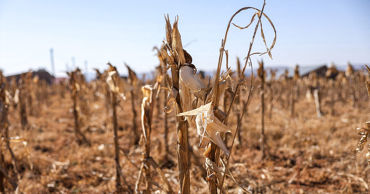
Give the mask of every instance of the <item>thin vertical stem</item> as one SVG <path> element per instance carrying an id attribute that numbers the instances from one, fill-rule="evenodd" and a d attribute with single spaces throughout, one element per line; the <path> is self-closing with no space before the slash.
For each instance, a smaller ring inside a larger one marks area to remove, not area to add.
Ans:
<path id="1" fill-rule="evenodd" d="M 265 111 L 264 91 L 265 80 L 264 79 L 264 74 L 261 80 L 261 112 L 261 146 L 262 158 L 266 157 L 265 156 L 265 125 L 264 121 Z M 264 70 L 263 67 L 262 65 L 262 67 L 262 75 Z"/>
<path id="2" fill-rule="evenodd" d="M 134 134 L 135 138 L 134 144 L 137 145 L 138 145 L 140 138 L 137 128 L 136 117 L 137 119 L 137 113 L 135 107 L 135 95 L 134 90 L 133 88 L 130 92 L 131 98 L 131 106 L 133 115 L 132 120 L 132 126 L 133 124 L 132 130 Z"/>
<path id="3" fill-rule="evenodd" d="M 165 149 L 165 156 L 167 160 L 168 158 L 169 152 L 168 135 L 168 116 L 166 111 L 163 111 L 164 117 L 164 133 Z M 163 93 L 164 97 L 164 106 L 166 106 L 167 98 L 167 92 L 166 89 Z"/>
<path id="4" fill-rule="evenodd" d="M 121 172 L 120 174 L 121 169 L 120 165 L 119 148 L 119 147 L 118 126 L 116 108 L 117 103 L 116 94 L 112 92 L 111 93 L 111 100 L 112 116 L 112 120 L 114 136 L 115 155 L 116 174 L 116 191 L 118 192 L 122 192 L 123 190 L 121 183 L 120 184 L 121 178 Z"/>

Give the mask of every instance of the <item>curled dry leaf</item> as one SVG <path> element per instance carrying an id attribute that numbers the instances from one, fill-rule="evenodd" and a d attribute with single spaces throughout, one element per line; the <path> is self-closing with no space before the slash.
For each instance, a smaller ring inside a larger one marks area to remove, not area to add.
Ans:
<path id="1" fill-rule="evenodd" d="M 223 133 L 230 132 L 229 127 L 222 123 L 218 118 L 214 116 L 213 112 L 212 103 L 208 103 L 208 104 L 200 106 L 199 108 L 189 111 L 178 114 L 177 116 L 196 116 L 196 120 L 197 132 L 198 134 L 201 138 L 201 143 L 203 139 L 203 138 L 207 138 L 217 145 L 219 148 L 223 150 L 226 155 L 230 154 L 229 150 L 227 150 L 226 146 L 222 140 L 221 135 L 220 137 L 221 133 Z"/>
<path id="2" fill-rule="evenodd" d="M 115 76 L 118 77 L 118 75 L 117 71 L 113 70 L 114 71 L 109 71 L 106 79 L 106 83 L 108 84 L 110 91 L 117 94 L 124 100 L 127 98 L 125 96 L 122 91 L 121 93 L 120 90 L 117 83 L 116 83 L 117 81 L 115 77 Z"/>
<path id="3" fill-rule="evenodd" d="M 117 92 L 119 91 L 117 86 L 116 86 L 114 82 L 113 77 L 116 73 L 116 71 L 111 71 L 110 73 L 109 71 L 106 81 L 108 85 L 110 90 L 113 92 Z"/>
<path id="4" fill-rule="evenodd" d="M 144 138 L 147 139 L 147 134 L 149 133 L 148 128 L 146 125 L 147 121 L 150 117 L 152 108 L 151 105 L 152 105 L 153 91 L 153 87 L 150 86 L 150 85 L 146 85 L 141 88 L 143 96 L 142 104 L 141 105 L 141 121 Z"/>
<path id="5" fill-rule="evenodd" d="M 9 105 L 11 100 L 12 100 L 11 94 L 10 94 L 8 90 L 5 90 L 5 104 Z"/>
<path id="6" fill-rule="evenodd" d="M 15 93 L 13 99 L 14 104 L 18 104 L 19 102 L 19 91 L 18 87 L 15 91 Z"/>

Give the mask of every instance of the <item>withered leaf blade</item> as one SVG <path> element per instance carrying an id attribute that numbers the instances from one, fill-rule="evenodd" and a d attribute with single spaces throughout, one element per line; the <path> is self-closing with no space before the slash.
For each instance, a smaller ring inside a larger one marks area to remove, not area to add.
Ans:
<path id="1" fill-rule="evenodd" d="M 178 19 L 177 17 L 173 25 L 172 34 L 172 48 L 176 53 L 178 57 L 179 63 L 181 64 L 185 64 L 186 62 L 184 53 L 182 44 L 181 37 L 180 33 L 178 29 Z"/>
<path id="2" fill-rule="evenodd" d="M 176 116 L 192 116 L 196 115 L 196 120 L 197 132 L 200 137 L 202 142 L 203 137 L 207 137 L 209 139 L 214 143 L 222 150 L 223 150 L 226 155 L 230 154 L 229 150 L 227 150 L 226 146 L 223 141 L 220 135 L 222 133 L 230 132 L 229 131 L 229 127 L 222 123 L 218 118 L 214 116 L 212 106 L 212 102 L 209 103 L 201 106 L 196 109 L 181 113 Z"/>

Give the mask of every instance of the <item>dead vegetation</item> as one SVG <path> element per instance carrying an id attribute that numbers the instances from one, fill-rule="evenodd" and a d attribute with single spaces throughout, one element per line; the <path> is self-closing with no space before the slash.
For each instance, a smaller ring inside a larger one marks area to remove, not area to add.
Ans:
<path id="1" fill-rule="evenodd" d="M 265 2 L 261 9 L 250 7 L 241 8 L 230 19 L 221 45 L 216 74 L 208 78 L 200 76 L 189 52 L 183 49 L 177 16 L 172 24 L 169 17 L 165 17 L 165 39 L 160 47 L 155 49 L 159 62 L 154 80 L 139 79 L 134 70 L 126 64 L 128 79 L 122 78 L 114 65 L 109 63 L 104 73 L 96 69 L 97 79 L 87 83 L 80 69 L 69 72 L 69 82 L 49 85 L 29 73 L 22 75 L 18 81 L 9 81 L 0 73 L 1 144 L 0 163 L 0 192 L 46 193 L 50 192 L 95 193 L 247 193 L 305 192 L 346 193 L 365 193 L 369 191 L 370 144 L 366 145 L 369 137 L 368 105 L 370 93 L 369 71 L 355 71 L 350 64 L 346 72 L 342 72 L 331 66 L 323 77 L 317 72 L 312 72 L 307 76 L 301 76 L 298 64 L 292 77 L 286 72 L 280 78 L 276 78 L 276 71 L 270 69 L 261 61 L 255 78 L 251 59 L 266 54 L 271 57 L 276 40 L 276 30 L 271 20 L 264 12 Z M 252 39 L 242 63 L 238 58 L 235 71 L 229 65 L 228 59 L 230 51 L 225 48 L 229 30 L 232 25 L 241 30 L 252 28 Z M 248 25 L 242 26 L 233 23 L 233 18 L 251 9 L 254 13 Z M 270 46 L 263 30 L 263 21 L 268 21 L 275 33 Z M 254 39 L 259 33 L 267 50 L 253 51 Z M 357 137 L 353 129 L 363 123 L 367 125 L 358 130 L 361 137 L 356 147 Z M 368 151 L 364 158 L 361 151 L 368 146 Z M 246 76 L 249 66 L 251 74 Z"/>

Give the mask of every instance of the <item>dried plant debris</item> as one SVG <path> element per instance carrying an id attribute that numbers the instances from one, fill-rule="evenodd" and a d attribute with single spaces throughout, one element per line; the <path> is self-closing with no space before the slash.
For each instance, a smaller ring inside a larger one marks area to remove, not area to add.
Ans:
<path id="1" fill-rule="evenodd" d="M 223 150 L 226 155 L 228 155 L 231 153 L 227 149 L 220 135 L 229 132 L 231 132 L 229 127 L 222 123 L 218 118 L 214 116 L 213 110 L 212 103 L 208 103 L 208 104 L 200 106 L 199 108 L 189 111 L 178 114 L 177 116 L 196 116 L 196 121 L 197 133 L 200 137 L 201 138 L 200 143 L 201 145 L 203 140 L 207 141 L 211 141 L 217 145 Z"/>
<path id="2" fill-rule="evenodd" d="M 259 63 L 260 67 L 254 71 L 254 61 L 260 61 L 259 55 L 272 55 L 276 40 L 276 32 L 272 22 L 265 12 L 265 1 L 261 8 L 243 7 L 231 16 L 221 43 L 216 73 L 212 75 L 198 69 L 201 65 L 196 63 L 190 52 L 184 49 L 181 34 L 181 23 L 178 17 L 172 22 L 165 16 L 165 34 L 163 43 L 154 49 L 159 62 L 151 76 L 142 77 L 135 73 L 135 67 L 124 64 L 118 67 L 108 63 L 104 71 L 96 70 L 96 80 L 86 81 L 82 70 L 78 69 L 68 73 L 69 77 L 49 84 L 42 75 L 30 71 L 15 77 L 7 77 L 0 72 L 0 192 L 5 193 L 230 193 L 279 193 L 284 192 L 307 193 L 369 193 L 369 169 L 370 165 L 369 122 L 357 130 L 360 136 L 350 130 L 351 126 L 358 126 L 368 119 L 370 88 L 369 66 L 360 70 L 349 62 L 346 72 L 333 65 L 303 74 L 297 65 L 292 76 L 287 69 L 279 78 L 280 71 L 271 68 L 267 61 Z M 246 56 L 240 56 L 236 64 L 230 64 L 229 59 L 234 56 L 232 48 L 226 48 L 229 29 L 234 26 L 252 35 Z M 234 24 L 234 19 L 247 11 L 254 11 L 244 26 Z M 274 32 L 271 41 L 265 32 L 266 25 L 270 25 Z M 359 157 L 349 154 L 348 149 L 355 147 Z M 127 76 L 118 74 L 118 68 L 127 69 Z M 255 50 L 257 42 L 262 45 L 263 50 Z M 268 152 L 263 156 L 265 147 Z"/>
<path id="3" fill-rule="evenodd" d="M 357 128 L 358 134 L 362 136 L 361 137 L 357 145 L 356 151 L 359 152 L 361 152 L 364 148 L 366 145 L 366 144 L 370 137 L 370 121 L 369 121 L 367 122 L 366 123 L 366 127 L 362 128 Z M 370 143 L 368 143 L 367 148 L 368 146 L 367 151 L 366 158 L 370 166 Z"/>

